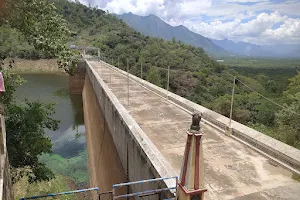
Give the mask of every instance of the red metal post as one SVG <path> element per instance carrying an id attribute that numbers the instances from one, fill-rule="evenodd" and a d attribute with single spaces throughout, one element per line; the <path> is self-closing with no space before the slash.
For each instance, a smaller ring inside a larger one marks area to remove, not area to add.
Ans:
<path id="1" fill-rule="evenodd" d="M 188 133 L 187 143 L 186 144 L 185 153 L 184 164 L 182 173 L 181 180 L 180 179 L 182 186 L 185 186 L 185 181 L 187 169 L 189 155 L 190 149 L 191 144 L 192 134 Z"/>

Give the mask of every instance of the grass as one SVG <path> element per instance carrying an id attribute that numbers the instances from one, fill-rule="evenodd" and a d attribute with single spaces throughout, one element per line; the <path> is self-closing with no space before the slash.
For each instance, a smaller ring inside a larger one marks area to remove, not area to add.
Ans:
<path id="1" fill-rule="evenodd" d="M 21 180 L 16 183 L 15 183 L 13 187 L 14 191 L 15 200 L 19 200 L 22 197 L 29 197 L 39 195 L 45 195 L 47 194 L 73 190 L 68 186 L 68 182 L 69 182 L 67 178 L 61 175 L 55 174 L 56 178 L 49 181 L 44 181 L 36 183 L 30 184 L 29 184 L 27 180 L 27 177 L 22 178 Z M 61 196 L 55 197 L 55 199 L 63 200 L 72 200 L 76 199 L 75 195 L 63 195 Z M 46 199 L 54 199 L 54 198 L 49 198 Z"/>

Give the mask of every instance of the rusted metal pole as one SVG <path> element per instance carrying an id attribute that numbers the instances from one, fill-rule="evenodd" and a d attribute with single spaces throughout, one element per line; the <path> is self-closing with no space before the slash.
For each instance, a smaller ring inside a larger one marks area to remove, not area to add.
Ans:
<path id="1" fill-rule="evenodd" d="M 112 81 L 112 69 L 110 67 L 110 84 Z M 112 58 L 112 67 L 113 65 L 113 56 Z"/>
<path id="2" fill-rule="evenodd" d="M 102 78 L 104 81 L 104 75 L 103 70 L 104 72 L 105 59 L 105 54 L 103 57 L 103 62 L 104 60 L 102 69 L 101 71 L 102 73 Z"/>
<path id="3" fill-rule="evenodd" d="M 129 89 L 130 91 L 129 82 L 129 69 L 128 58 L 127 60 L 127 78 L 128 92 L 128 105 L 129 107 L 129 102 L 130 94 Z"/>
<path id="4" fill-rule="evenodd" d="M 141 77 L 139 78 L 143 79 L 143 71 L 142 62 L 141 64 Z"/>
<path id="5" fill-rule="evenodd" d="M 168 71 L 167 84 L 167 91 L 169 91 L 169 86 L 170 72 L 170 66 L 168 66 Z"/>
<path id="6" fill-rule="evenodd" d="M 231 128 L 231 124 L 233 112 L 233 105 L 234 97 L 235 89 L 235 85 L 236 77 L 234 76 L 233 84 L 232 93 L 231 104 L 230 115 L 229 128 Z"/>

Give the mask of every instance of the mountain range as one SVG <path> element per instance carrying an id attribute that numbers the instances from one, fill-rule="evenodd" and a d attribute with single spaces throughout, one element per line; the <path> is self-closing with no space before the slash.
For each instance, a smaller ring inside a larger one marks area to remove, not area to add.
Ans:
<path id="1" fill-rule="evenodd" d="M 295 58 L 300 57 L 300 45 L 294 44 L 285 44 L 263 45 L 259 45 L 243 42 L 235 42 L 231 40 L 225 39 L 223 40 L 212 40 L 215 44 L 236 55 L 248 56 L 255 57 L 269 57 L 290 58 Z"/>
<path id="2" fill-rule="evenodd" d="M 193 32 L 181 25 L 175 27 L 168 24 L 155 15 L 151 15 L 143 17 L 141 16 L 135 15 L 131 13 L 119 15 L 117 17 L 123 20 L 127 24 L 134 29 L 146 35 L 153 37 L 164 38 L 162 39 L 170 40 L 174 39 L 182 41 L 184 43 L 192 45 L 197 47 L 201 47 L 208 53 L 214 55 L 225 56 L 230 54 L 224 49 L 215 44 L 212 40 L 201 35 Z"/>
<path id="3" fill-rule="evenodd" d="M 221 57 L 230 55 L 233 56 L 260 57 L 300 57 L 300 45 L 292 44 L 261 45 L 259 45 L 243 42 L 235 42 L 231 40 L 226 39 L 220 40 L 216 40 L 205 37 L 199 34 L 195 33 L 191 31 L 187 28 L 181 25 L 179 26 L 172 26 L 162 20 L 158 17 L 152 14 L 148 16 L 140 16 L 130 13 L 119 15 L 116 16 L 121 19 L 131 27 L 137 31 L 149 36 L 154 37 L 162 38 L 168 40 L 176 39 L 181 41 L 184 43 L 203 48 L 207 53 L 213 56 Z"/>

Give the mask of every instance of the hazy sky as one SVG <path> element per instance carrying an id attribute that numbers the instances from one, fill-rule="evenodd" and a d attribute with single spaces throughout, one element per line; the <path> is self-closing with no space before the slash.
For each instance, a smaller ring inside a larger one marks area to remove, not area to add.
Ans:
<path id="1" fill-rule="evenodd" d="M 222 39 L 226 38 L 238 41 L 245 41 L 245 42 L 270 44 L 279 43 L 295 43 L 300 44 L 300 0 L 210 0 L 79 0 L 83 3 L 89 3 L 111 13 L 121 14 L 131 12 L 138 15 L 145 16 L 151 14 L 155 14 L 166 22 L 174 26 L 183 25 L 195 32 L 207 37 L 215 39 Z"/>

